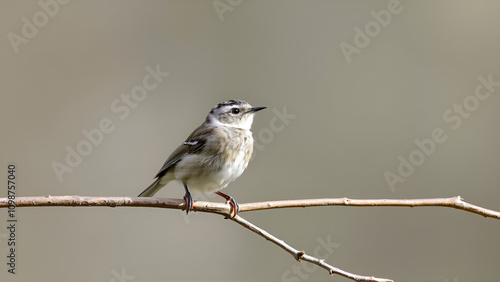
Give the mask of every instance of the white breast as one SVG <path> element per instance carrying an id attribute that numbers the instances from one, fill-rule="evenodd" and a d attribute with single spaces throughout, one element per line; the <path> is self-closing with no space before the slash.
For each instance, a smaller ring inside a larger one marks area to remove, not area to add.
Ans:
<path id="1" fill-rule="evenodd" d="M 206 193 L 212 193 L 224 188 L 230 183 L 239 177 L 244 171 L 248 165 L 249 157 L 247 154 L 251 154 L 253 145 L 253 140 L 251 134 L 245 143 L 239 145 L 242 147 L 232 149 L 236 154 L 232 156 L 231 161 L 226 157 L 224 162 L 220 161 L 224 154 L 222 152 L 217 159 L 212 156 L 207 156 L 202 153 L 185 156 L 180 162 L 176 164 L 174 176 L 176 180 L 185 181 L 190 191 L 194 191 Z"/>

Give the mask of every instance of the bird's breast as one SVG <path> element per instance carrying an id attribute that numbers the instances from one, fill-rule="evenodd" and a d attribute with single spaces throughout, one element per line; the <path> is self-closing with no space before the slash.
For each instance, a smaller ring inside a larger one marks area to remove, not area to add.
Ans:
<path id="1" fill-rule="evenodd" d="M 206 193 L 217 191 L 225 187 L 241 175 L 247 167 L 253 152 L 253 140 L 252 133 L 248 130 L 234 130 L 222 129 L 215 134 L 213 139 L 207 141 L 205 148 L 200 153 L 191 155 L 186 157 L 176 165 L 176 178 L 187 183 L 188 187 Z"/>

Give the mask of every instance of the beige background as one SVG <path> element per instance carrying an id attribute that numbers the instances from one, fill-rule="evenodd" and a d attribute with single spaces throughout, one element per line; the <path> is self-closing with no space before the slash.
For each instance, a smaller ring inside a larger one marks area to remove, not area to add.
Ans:
<path id="1" fill-rule="evenodd" d="M 211 1 L 73 1 L 63 5 L 16 53 L 7 35 L 12 32 L 22 37 L 23 16 L 33 23 L 33 15 L 43 10 L 36 1 L 1 1 L 0 6 L 0 29 L 1 141 L 2 179 L 6 177 L 8 162 L 18 163 L 18 196 L 54 195 L 137 196 L 150 182 L 170 152 L 203 120 L 213 105 L 232 97 L 270 108 L 258 114 L 253 127 L 257 141 L 263 145 L 245 173 L 225 190 L 240 202 L 327 197 L 378 198 L 408 198 L 461 196 L 473 203 L 499 211 L 500 139 L 499 126 L 500 88 L 480 104 L 455 131 L 442 114 L 474 93 L 480 75 L 500 82 L 499 1 L 401 1 L 400 11 L 348 63 L 340 48 L 342 42 L 354 45 L 355 29 L 374 22 L 371 12 L 387 9 L 388 1 L 245 1 L 222 14 L 222 21 Z M 213 215 L 193 214 L 186 218 L 181 211 L 140 208 L 18 208 L 18 275 L 7 274 L 6 210 L 0 210 L 0 281 L 120 281 L 116 274 L 124 271 L 130 281 L 347 281 L 339 277 L 330 278 L 325 271 L 296 263 L 290 255 L 240 226 Z M 496 281 L 498 276 L 500 222 L 453 209 L 437 208 L 364 208 L 330 207 L 246 213 L 244 217 L 304 251 L 328 255 L 327 262 L 354 273 L 387 277 L 400 281 Z M 66 145 L 74 149 L 85 138 L 81 131 L 95 129 L 102 118 L 110 118 L 115 128 L 76 168 L 59 182 L 51 166 L 53 162 L 65 163 Z M 406 159 L 417 148 L 413 140 L 430 138 L 433 129 L 442 127 L 448 138 L 392 192 L 384 176 L 385 171 L 397 172 L 400 154 Z M 122 93 L 130 94 L 147 73 L 146 66 L 170 73 L 123 121 L 109 107 Z M 296 117 L 279 130 L 270 124 L 283 109 Z M 163 197 L 182 197 L 183 191 L 179 184 L 172 184 L 157 195 Z M 329 254 L 319 241 L 333 242 Z M 4 179 L 0 195 L 7 195 Z M 302 276 L 291 272 L 295 267 L 301 269 Z"/>

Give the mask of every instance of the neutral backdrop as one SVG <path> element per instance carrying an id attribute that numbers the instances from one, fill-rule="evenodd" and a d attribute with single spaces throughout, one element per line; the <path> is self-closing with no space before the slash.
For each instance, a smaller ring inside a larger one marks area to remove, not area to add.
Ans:
<path id="1" fill-rule="evenodd" d="M 331 197 L 372 198 L 426 198 L 460 196 L 477 205 L 500 211 L 500 134 L 498 125 L 500 117 L 500 33 L 499 1 L 487 1 L 209 1 L 73 1 L 66 3 L 45 0 L 0 2 L 1 168 L 2 181 L 0 196 L 6 196 L 7 164 L 16 163 L 18 176 L 17 196 L 70 195 L 103 196 L 136 196 L 149 184 L 167 157 L 205 117 L 213 106 L 227 99 L 240 99 L 269 108 L 256 115 L 253 131 L 259 146 L 246 172 L 224 190 L 240 202 Z M 0 281 L 24 281 L 349 281 L 295 260 L 279 248 L 234 223 L 215 215 L 194 213 L 186 217 L 181 211 L 147 208 L 44 208 L 17 208 L 17 275 L 7 273 L 7 210 L 0 210 Z M 498 281 L 500 221 L 448 208 L 322 207 L 251 212 L 242 216 L 296 247 L 314 255 L 315 250 L 331 264 L 355 273 L 406 281 Z M 114 129 L 89 149 L 84 131 L 94 132 L 102 119 L 110 121 Z M 68 152 L 80 148 L 86 155 L 58 179 L 53 167 L 57 163 L 65 166 Z M 170 74 L 144 94 L 140 92 L 148 67 Z M 447 139 L 424 152 L 415 144 L 433 137 L 432 131 L 440 129 Z M 181 198 L 184 192 L 180 184 L 170 184 L 156 196 Z M 397 167 L 411 158 L 416 165 L 400 174 Z M 121 99 L 133 93 L 141 100 L 127 106 Z M 401 177 L 391 188 L 385 176 L 388 172 Z M 489 97 L 484 97 L 488 91 L 478 77 L 491 80 Z M 204 199 L 223 202 L 220 197 Z M 483 100 L 474 96 L 477 88 Z"/>

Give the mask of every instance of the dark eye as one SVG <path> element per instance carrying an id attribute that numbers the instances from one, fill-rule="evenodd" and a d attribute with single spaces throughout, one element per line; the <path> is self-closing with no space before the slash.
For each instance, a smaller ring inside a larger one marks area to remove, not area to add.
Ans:
<path id="1" fill-rule="evenodd" d="M 231 110 L 232 114 L 239 114 L 240 112 L 241 111 L 237 108 L 234 108 Z"/>

